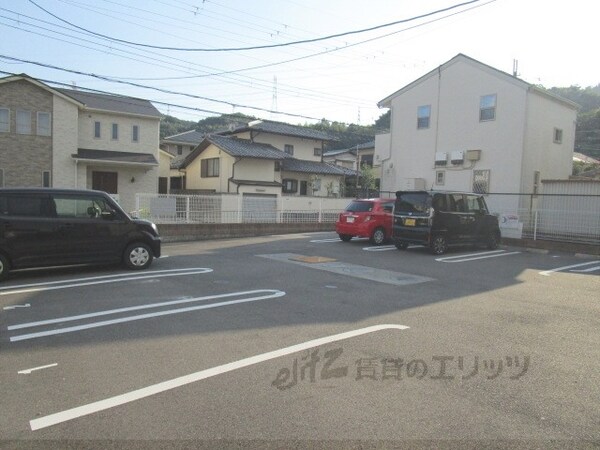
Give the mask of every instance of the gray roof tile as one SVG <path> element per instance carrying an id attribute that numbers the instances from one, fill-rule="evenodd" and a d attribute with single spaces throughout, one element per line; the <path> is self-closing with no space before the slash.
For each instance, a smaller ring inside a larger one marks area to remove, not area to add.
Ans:
<path id="1" fill-rule="evenodd" d="M 232 130 L 224 131 L 218 134 L 227 135 L 236 134 L 253 130 L 267 133 L 311 139 L 330 141 L 336 140 L 337 139 L 328 133 L 306 127 L 293 125 L 285 123 L 265 120 L 263 121 L 256 121 L 237 127 Z"/>
<path id="2" fill-rule="evenodd" d="M 164 142 L 168 142 L 179 143 L 179 142 L 191 144 L 199 144 L 205 138 L 205 133 L 194 130 L 190 130 L 185 132 L 170 136 L 165 137 L 161 140 Z"/>
<path id="3" fill-rule="evenodd" d="M 93 93 L 70 89 L 58 88 L 56 90 L 84 104 L 89 108 L 123 113 L 149 116 L 159 118 L 163 115 L 154 107 L 150 101 L 142 99 L 117 95 Z"/>
<path id="4" fill-rule="evenodd" d="M 135 163 L 144 164 L 159 165 L 154 155 L 149 153 L 138 153 L 130 152 L 114 151 L 91 149 L 85 149 L 79 148 L 76 154 L 71 155 L 74 159 L 79 159 L 100 160 L 110 162 Z"/>

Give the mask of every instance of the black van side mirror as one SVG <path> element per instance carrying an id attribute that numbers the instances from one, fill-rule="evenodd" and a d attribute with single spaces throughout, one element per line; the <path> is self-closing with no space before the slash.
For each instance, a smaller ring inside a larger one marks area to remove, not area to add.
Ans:
<path id="1" fill-rule="evenodd" d="M 116 217 L 116 215 L 114 211 L 102 211 L 101 216 L 104 220 L 114 220 Z"/>

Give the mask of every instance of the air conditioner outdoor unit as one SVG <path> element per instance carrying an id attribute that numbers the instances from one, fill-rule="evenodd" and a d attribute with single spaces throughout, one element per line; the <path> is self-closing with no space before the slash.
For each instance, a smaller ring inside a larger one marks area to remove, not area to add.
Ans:
<path id="1" fill-rule="evenodd" d="M 466 159 L 469 161 L 479 161 L 481 157 L 481 150 L 467 150 L 466 153 Z"/>
<path id="2" fill-rule="evenodd" d="M 447 165 L 447 153 L 445 152 L 436 152 L 435 155 L 435 165 L 438 166 L 443 166 Z"/>
<path id="3" fill-rule="evenodd" d="M 464 160 L 464 152 L 462 151 L 452 151 L 450 159 L 451 159 L 451 163 L 455 165 L 462 164 Z"/>

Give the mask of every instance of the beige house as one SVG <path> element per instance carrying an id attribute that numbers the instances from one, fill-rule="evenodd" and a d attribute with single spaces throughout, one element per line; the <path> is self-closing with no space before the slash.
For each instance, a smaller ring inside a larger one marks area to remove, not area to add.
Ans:
<path id="1" fill-rule="evenodd" d="M 379 107 L 391 109 L 390 134 L 376 136 L 375 160 L 381 161 L 382 169 L 381 190 L 392 192 L 401 189 L 439 189 L 469 191 L 485 193 L 539 193 L 542 179 L 568 179 L 572 169 L 577 104 L 464 55 L 460 54 L 379 102 Z M 490 196 L 488 203 L 493 211 L 516 211 L 529 205 L 530 197 L 514 195 Z"/>
<path id="2" fill-rule="evenodd" d="M 375 170 L 376 180 L 376 188 L 379 189 L 381 176 L 381 162 L 375 159 L 375 140 L 369 142 L 363 143 L 350 148 L 345 149 L 331 150 L 324 153 L 323 158 L 324 162 L 335 165 L 354 170 L 360 170 L 364 165 L 371 167 Z"/>
<path id="3" fill-rule="evenodd" d="M 160 113 L 149 101 L 115 95 L 92 93 L 76 90 L 54 88 L 24 74 L 0 79 L 0 185 L 7 187 L 50 187 L 95 189 L 105 191 L 113 195 L 128 212 L 135 208 L 135 193 L 140 192 L 158 192 L 158 145 Z"/>
<path id="4" fill-rule="evenodd" d="M 217 134 L 208 135 L 179 165 L 178 170 L 185 175 L 185 190 L 216 193 L 239 193 L 258 196 L 305 195 L 328 197 L 338 196 L 345 176 L 355 172 L 322 162 L 323 146 L 332 139 L 327 133 L 278 122 L 257 120 L 240 127 Z"/>

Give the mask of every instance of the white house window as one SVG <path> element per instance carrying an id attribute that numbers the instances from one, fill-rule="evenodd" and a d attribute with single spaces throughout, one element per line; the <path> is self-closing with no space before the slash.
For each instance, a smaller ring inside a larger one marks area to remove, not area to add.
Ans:
<path id="1" fill-rule="evenodd" d="M 94 138 L 100 138 L 101 136 L 101 122 L 97 121 L 95 121 L 94 124 Z"/>
<path id="2" fill-rule="evenodd" d="M 485 95 L 480 98 L 480 121 L 488 121 L 495 120 L 496 114 L 496 93 L 491 95 Z"/>
<path id="3" fill-rule="evenodd" d="M 51 187 L 51 182 L 50 171 L 43 171 L 42 174 L 42 187 L 47 188 L 47 187 Z"/>
<path id="4" fill-rule="evenodd" d="M 9 132 L 10 130 L 10 110 L 7 108 L 0 108 L 0 132 Z"/>
<path id="5" fill-rule="evenodd" d="M 37 135 L 46 136 L 51 136 L 51 114 L 47 112 L 37 112 Z"/>
<path id="6" fill-rule="evenodd" d="M 277 172 L 281 171 L 281 162 L 279 161 L 275 161 L 274 164 L 274 170 Z"/>
<path id="7" fill-rule="evenodd" d="M 183 146 L 181 145 L 177 145 L 177 155 L 182 155 L 183 153 Z"/>
<path id="8" fill-rule="evenodd" d="M 112 140 L 118 140 L 118 124 L 114 123 L 112 125 Z"/>
<path id="9" fill-rule="evenodd" d="M 320 148 L 314 148 L 314 156 L 321 156 L 322 154 L 322 149 Z"/>
<path id="10" fill-rule="evenodd" d="M 484 194 L 488 194 L 490 191 L 490 170 L 473 170 L 473 189 L 472 189 L 474 193 Z"/>
<path id="11" fill-rule="evenodd" d="M 434 184 L 441 186 L 445 184 L 445 171 L 436 171 L 436 183 Z"/>
<path id="12" fill-rule="evenodd" d="M 429 128 L 430 123 L 431 107 L 430 105 L 418 106 L 417 123 L 417 129 L 424 129 Z"/>
<path id="13" fill-rule="evenodd" d="M 282 182 L 283 187 L 282 188 L 283 193 L 296 193 L 298 190 L 298 181 L 295 179 L 286 179 L 282 180 Z"/>
<path id="14" fill-rule="evenodd" d="M 210 158 L 201 160 L 201 177 L 205 178 L 210 177 L 219 177 L 219 158 Z"/>
<path id="15" fill-rule="evenodd" d="M 561 144 L 562 142 L 563 135 L 563 131 L 562 129 L 554 128 L 553 141 L 554 143 Z"/>
<path id="16" fill-rule="evenodd" d="M 132 128 L 132 141 L 135 142 L 139 142 L 139 126 L 137 125 L 133 125 Z"/>
<path id="17" fill-rule="evenodd" d="M 0 169 L 0 187 L 4 187 L 4 169 Z"/>
<path id="18" fill-rule="evenodd" d="M 18 134 L 31 134 L 31 112 L 29 111 L 17 110 L 16 117 L 16 130 Z"/>
<path id="19" fill-rule="evenodd" d="M 294 153 L 294 146 L 289 144 L 285 144 L 284 147 L 284 152 L 290 155 L 293 155 Z"/>

